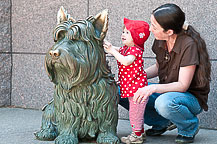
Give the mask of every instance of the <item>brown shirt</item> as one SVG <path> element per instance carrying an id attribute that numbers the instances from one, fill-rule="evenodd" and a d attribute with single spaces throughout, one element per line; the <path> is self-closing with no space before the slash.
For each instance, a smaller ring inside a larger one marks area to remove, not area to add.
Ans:
<path id="1" fill-rule="evenodd" d="M 155 40 L 154 43 L 152 47 L 153 52 L 156 54 L 156 58 L 159 65 L 158 74 L 160 82 L 158 83 L 163 84 L 179 81 L 178 80 L 180 67 L 183 67 L 193 65 L 198 65 L 199 63 L 199 58 L 197 49 L 197 45 L 192 38 L 188 36 L 183 33 L 182 33 L 178 35 L 173 48 L 171 52 L 169 53 L 166 48 L 166 42 L 162 40 Z M 192 81 L 188 90 L 187 91 L 194 95 L 198 100 L 202 108 L 206 111 L 208 110 L 207 102 L 209 90 L 210 90 L 209 85 L 209 84 L 204 87 L 199 86 L 196 81 L 195 76 L 192 80 Z"/>

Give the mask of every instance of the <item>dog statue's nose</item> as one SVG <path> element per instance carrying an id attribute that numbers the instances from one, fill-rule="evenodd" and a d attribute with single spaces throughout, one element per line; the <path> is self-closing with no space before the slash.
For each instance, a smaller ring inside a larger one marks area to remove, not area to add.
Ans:
<path id="1" fill-rule="evenodd" d="M 57 57 L 60 56 L 60 51 L 58 50 L 50 50 L 49 55 L 53 57 Z"/>

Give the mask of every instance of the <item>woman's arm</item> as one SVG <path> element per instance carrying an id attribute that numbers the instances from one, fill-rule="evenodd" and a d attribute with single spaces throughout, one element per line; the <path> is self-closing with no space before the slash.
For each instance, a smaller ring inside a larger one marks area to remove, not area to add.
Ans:
<path id="1" fill-rule="evenodd" d="M 193 78 L 196 67 L 195 65 L 191 65 L 193 66 L 180 67 L 179 74 L 178 82 L 174 82 L 166 84 L 157 84 L 156 87 L 156 91 L 154 92 L 158 93 L 162 93 L 174 91 L 177 92 L 186 92 L 188 89 L 190 85 Z"/>
<path id="2" fill-rule="evenodd" d="M 151 66 L 146 69 L 145 70 L 146 74 L 147 72 L 147 77 L 148 79 L 153 78 L 158 76 L 158 68 L 159 66 L 156 60 L 156 64 L 155 64 Z"/>
<path id="3" fill-rule="evenodd" d="M 179 81 L 166 84 L 155 84 L 151 85 L 141 88 L 140 87 L 134 95 L 134 101 L 137 103 L 144 102 L 151 94 L 156 93 L 174 92 L 186 92 L 188 89 L 190 85 L 194 75 L 196 67 L 196 65 L 190 65 L 192 66 L 180 67 L 178 80 Z"/>

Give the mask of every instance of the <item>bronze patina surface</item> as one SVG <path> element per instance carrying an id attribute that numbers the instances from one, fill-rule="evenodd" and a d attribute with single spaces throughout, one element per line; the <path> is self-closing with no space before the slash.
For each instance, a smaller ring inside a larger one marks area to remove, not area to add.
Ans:
<path id="1" fill-rule="evenodd" d="M 94 140 L 98 143 L 107 143 L 112 144 L 119 143 L 119 139 L 116 134 L 116 130 L 118 119 L 118 103 L 117 86 L 106 61 L 106 58 L 102 44 L 108 28 L 108 12 L 105 10 L 95 16 L 91 16 L 84 20 L 75 20 L 69 16 L 62 6 L 57 15 L 57 19 L 58 23 L 54 31 L 54 38 L 55 44 L 49 49 L 45 59 L 45 67 L 50 79 L 55 85 L 53 99 L 49 104 L 44 107 L 43 111 L 41 130 L 35 133 L 36 138 L 40 140 L 55 140 L 55 144 L 75 144 L 85 140 Z"/>

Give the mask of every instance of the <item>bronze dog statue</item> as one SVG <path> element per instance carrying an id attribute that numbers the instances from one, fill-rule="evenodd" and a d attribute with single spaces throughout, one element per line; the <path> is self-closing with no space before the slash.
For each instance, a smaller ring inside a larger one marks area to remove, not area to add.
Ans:
<path id="1" fill-rule="evenodd" d="M 106 58 L 102 44 L 108 28 L 108 12 L 105 10 L 95 16 L 91 16 L 84 20 L 80 20 L 76 21 L 68 15 L 62 6 L 58 13 L 57 18 L 58 24 L 54 31 L 54 39 L 55 43 L 49 50 L 45 59 L 45 66 L 49 77 L 55 85 L 53 99 L 43 110 L 42 125 L 40 131 L 35 133 L 36 138 L 40 140 L 55 140 L 55 144 L 77 144 L 80 140 L 89 139 L 95 139 L 97 143 L 107 143 L 112 144 L 119 143 L 119 139 L 116 134 L 116 130 L 118 119 L 118 97 L 117 86 L 106 61 Z"/>

